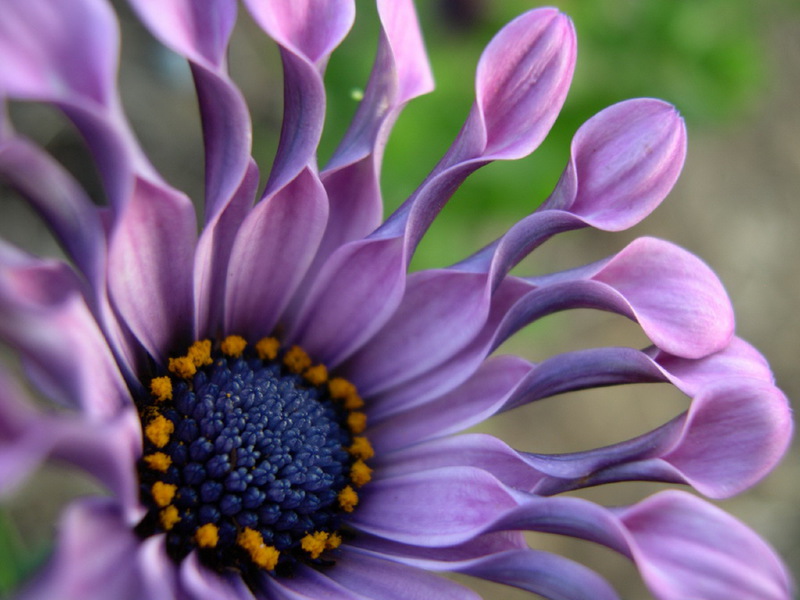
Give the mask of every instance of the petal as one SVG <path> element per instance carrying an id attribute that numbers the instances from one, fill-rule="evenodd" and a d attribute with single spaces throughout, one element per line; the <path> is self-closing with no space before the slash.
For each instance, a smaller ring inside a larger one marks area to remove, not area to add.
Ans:
<path id="1" fill-rule="evenodd" d="M 19 595 L 20 600 L 48 600 L 54 598 L 66 600 L 106 600 L 111 597 L 121 600 L 139 600 L 144 597 L 150 597 L 143 585 L 140 569 L 135 560 L 140 542 L 128 523 L 123 521 L 118 509 L 110 500 L 94 498 L 76 502 L 67 509 L 61 521 L 58 546 L 54 555 L 44 573 Z"/>
<path id="2" fill-rule="evenodd" d="M 365 597 L 340 585 L 318 571 L 304 565 L 299 565 L 293 578 L 284 578 L 264 577 L 262 581 L 269 594 L 268 597 L 278 600 L 317 600 L 322 598 L 334 600 L 370 600 L 374 597 Z"/>
<path id="3" fill-rule="evenodd" d="M 444 270 L 418 272 L 410 275 L 402 302 L 387 324 L 342 367 L 364 396 L 369 396 L 379 386 L 384 389 L 427 370 L 451 357 L 480 330 L 489 309 L 489 298 L 485 292 L 486 278 L 481 275 Z"/>
<path id="4" fill-rule="evenodd" d="M 352 0 L 301 0 L 289 3 L 278 0 L 247 0 L 245 3 L 256 21 L 280 46 L 285 76 L 284 91 L 284 119 L 278 149 L 264 194 L 269 195 L 293 180 L 304 167 L 315 164 L 315 155 L 323 125 L 325 106 L 325 91 L 322 76 L 329 55 L 342 40 L 352 25 L 356 8 Z"/>
<path id="5" fill-rule="evenodd" d="M 239 574 L 222 574 L 213 572 L 199 562 L 196 552 L 191 552 L 180 564 L 180 576 L 181 588 L 187 592 L 192 600 L 255 600 L 255 598 Z"/>
<path id="6" fill-rule="evenodd" d="M 568 18 L 554 9 L 545 8 L 530 11 L 517 18 L 504 27 L 485 49 L 478 65 L 476 77 L 476 116 L 485 130 L 486 147 L 481 154 L 507 159 L 520 158 L 529 154 L 541 143 L 549 131 L 564 102 L 572 77 L 576 53 L 575 35 Z"/>
<path id="7" fill-rule="evenodd" d="M 106 341 L 82 296 L 77 278 L 67 266 L 55 261 L 45 261 L 33 258 L 0 243 L 0 337 L 21 354 L 28 374 L 50 399 L 82 410 L 92 418 L 113 415 L 130 402 L 129 392 Z"/>
<path id="8" fill-rule="evenodd" d="M 720 509 L 686 493 L 668 490 L 620 512 L 621 520 L 631 536 L 633 556 L 648 586 L 659 600 L 682 600 L 686 598 L 703 598 L 707 600 L 725 600 L 732 598 L 767 600 L 787 600 L 792 597 L 792 586 L 788 573 L 772 549 L 750 529 Z"/>
<path id="9" fill-rule="evenodd" d="M 347 521 L 356 528 L 388 539 L 423 546 L 439 546 L 456 544 L 468 540 L 499 517 L 502 512 L 517 504 L 512 492 L 487 472 L 470 467 L 451 467 L 420 472 L 374 481 L 360 492 L 361 500 L 359 507 Z"/>
<path id="10" fill-rule="evenodd" d="M 682 168 L 686 152 L 686 137 L 685 124 L 673 106 L 662 101 L 653 99 L 635 99 L 618 103 L 600 112 L 582 126 L 573 138 L 570 163 L 549 200 L 542 206 L 542 210 L 553 209 L 568 210 L 587 221 L 590 225 L 604 230 L 617 231 L 628 228 L 640 221 L 656 208 L 672 188 Z"/>
<path id="11" fill-rule="evenodd" d="M 618 600 L 619 597 L 605 580 L 593 571 L 584 566 L 563 557 L 545 552 L 525 549 L 527 550 L 514 550 L 482 557 L 458 566 L 455 571 L 523 589 L 553 600 Z"/>
<path id="12" fill-rule="evenodd" d="M 715 498 L 729 497 L 755 484 L 775 467 L 788 448 L 793 428 L 789 404 L 782 392 L 772 385 L 756 380 L 729 378 L 706 390 L 693 400 L 680 443 L 662 458 L 679 470 L 689 483 L 703 493 Z"/>
<path id="13" fill-rule="evenodd" d="M 422 570 L 347 549 L 343 547 L 337 556 L 335 567 L 328 572 L 329 577 L 344 587 L 368 598 L 379 598 L 383 600 L 402 600 L 435 598 L 445 600 L 481 600 L 478 595 L 464 586 Z"/>
<path id="14" fill-rule="evenodd" d="M 192 288 L 193 255 L 196 241 L 195 213 L 190 201 L 185 196 L 139 179 L 134 194 L 112 235 L 109 252 L 108 274 L 111 299 L 127 325 L 151 356 L 164 362 L 170 349 L 186 345 L 191 341 L 193 317 Z"/>
<path id="15" fill-rule="evenodd" d="M 233 246 L 227 272 L 225 308 L 225 328 L 231 332 L 246 332 L 256 338 L 270 333 L 295 289 L 302 279 L 315 253 L 326 224 L 328 207 L 325 191 L 316 175 L 309 169 L 304 169 L 297 178 L 257 205 L 242 223 Z"/>

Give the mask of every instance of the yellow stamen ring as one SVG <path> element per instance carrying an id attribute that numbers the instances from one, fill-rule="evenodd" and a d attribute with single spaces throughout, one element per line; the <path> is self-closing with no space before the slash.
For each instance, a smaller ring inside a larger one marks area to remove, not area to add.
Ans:
<path id="1" fill-rule="evenodd" d="M 162 415 L 159 414 L 149 422 L 145 428 L 145 437 L 158 448 L 162 448 L 168 443 L 170 435 L 174 432 L 175 427 L 173 423 Z"/>
<path id="2" fill-rule="evenodd" d="M 190 347 L 187 353 L 187 357 L 191 360 L 196 367 L 200 367 L 209 365 L 212 363 L 211 352 L 212 346 L 210 340 L 206 339 L 194 342 Z"/>
<path id="3" fill-rule="evenodd" d="M 330 535 L 328 532 L 318 531 L 312 534 L 307 534 L 301 541 L 301 548 L 309 554 L 312 560 L 318 558 L 326 548 L 326 543 Z"/>
<path id="4" fill-rule="evenodd" d="M 195 534 L 195 540 L 200 548 L 215 548 L 219 540 L 219 530 L 217 526 L 211 523 L 207 523 L 198 528 Z"/>
<path id="5" fill-rule="evenodd" d="M 162 452 L 157 452 L 143 457 L 143 460 L 150 469 L 161 472 L 166 472 L 172 464 L 172 458 L 168 455 Z"/>
<path id="6" fill-rule="evenodd" d="M 164 508 L 170 505 L 176 494 L 177 490 L 177 485 L 165 483 L 157 480 L 151 487 L 151 493 L 154 501 L 157 506 Z"/>
<path id="7" fill-rule="evenodd" d="M 349 453 L 358 459 L 367 460 L 375 456 L 374 450 L 371 444 L 367 438 L 362 436 L 354 436 L 352 445 L 348 449 Z"/>
<path id="8" fill-rule="evenodd" d="M 158 402 L 164 402 L 173 398 L 172 380 L 167 376 L 162 376 L 151 379 L 150 389 L 151 393 Z"/>
<path id="9" fill-rule="evenodd" d="M 277 564 L 280 553 L 274 546 L 265 545 L 261 533 L 251 528 L 247 527 L 240 532 L 237 537 L 237 544 L 248 552 L 253 562 L 258 566 L 266 570 L 273 570 Z"/>
<path id="10" fill-rule="evenodd" d="M 169 531 L 173 528 L 175 524 L 181 520 L 178 509 L 174 505 L 169 505 L 161 510 L 159 514 L 159 520 L 162 527 L 165 531 Z"/>
<path id="11" fill-rule="evenodd" d="M 310 367 L 312 363 L 311 359 L 305 351 L 298 346 L 292 346 L 285 354 L 283 358 L 284 365 L 292 372 L 299 374 Z"/>
<path id="12" fill-rule="evenodd" d="M 319 386 L 326 382 L 328 375 L 327 369 L 322 363 L 308 368 L 303 373 L 303 377 L 313 385 Z"/>
<path id="13" fill-rule="evenodd" d="M 365 413 L 357 411 L 352 411 L 347 417 L 347 425 L 351 432 L 355 435 L 362 433 L 366 429 L 367 421 L 367 417 Z"/>
<path id="14" fill-rule="evenodd" d="M 338 493 L 338 500 L 340 507 L 344 511 L 349 513 L 353 511 L 359 500 L 358 495 L 349 484 Z"/>
<path id="15" fill-rule="evenodd" d="M 273 360 L 277 358 L 280 347 L 280 343 L 278 339 L 273 337 L 266 337 L 268 338 L 263 338 L 256 343 L 255 348 L 258 355 L 261 360 Z"/>
<path id="16" fill-rule="evenodd" d="M 243 337 L 236 335 L 230 335 L 223 340 L 220 346 L 220 350 L 226 355 L 237 359 L 243 352 L 247 345 L 246 341 Z"/>
<path id="17" fill-rule="evenodd" d="M 195 375 L 197 368 L 192 359 L 187 356 L 181 356 L 176 358 L 169 358 L 168 365 L 168 370 L 177 376 L 181 378 L 187 379 Z"/>
<path id="18" fill-rule="evenodd" d="M 358 487 L 360 487 L 371 481 L 372 469 L 366 465 L 364 461 L 358 458 L 351 467 L 350 476 L 351 481 Z"/>

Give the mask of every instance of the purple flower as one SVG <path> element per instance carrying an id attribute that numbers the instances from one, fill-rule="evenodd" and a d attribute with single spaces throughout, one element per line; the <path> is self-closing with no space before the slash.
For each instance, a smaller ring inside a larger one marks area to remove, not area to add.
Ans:
<path id="1" fill-rule="evenodd" d="M 124 116 L 115 81 L 119 40 L 114 16 L 104 0 L 5 0 L 0 21 L 0 98 L 54 104 L 77 126 L 97 164 L 109 205 L 98 209 L 72 177 L 44 151 L 0 120 L 0 174 L 43 216 L 71 262 L 39 258 L 5 243 L 0 246 L 0 338 L 19 352 L 31 384 L 61 409 L 48 412 L 33 407 L 10 375 L 0 373 L 0 489 L 8 494 L 46 458 L 66 461 L 95 475 L 111 495 L 78 500 L 65 510 L 56 549 L 45 571 L 21 592 L 21 599 L 127 599 L 475 598 L 468 588 L 430 573 L 448 570 L 511 585 L 554 599 L 617 599 L 602 576 L 568 559 L 528 547 L 523 531 L 538 531 L 581 538 L 609 547 L 632 560 L 657 599 L 788 599 L 793 585 L 779 558 L 750 528 L 687 491 L 663 491 L 628 507 L 610 508 L 560 493 L 611 482 L 639 480 L 684 484 L 711 498 L 727 498 L 753 485 L 774 467 L 786 449 L 792 428 L 788 405 L 760 354 L 734 334 L 732 307 L 716 275 L 696 257 L 665 241 L 641 237 L 614 256 L 572 270 L 529 278 L 509 274 L 525 256 L 557 233 L 588 227 L 617 232 L 639 223 L 669 194 L 683 164 L 686 142 L 684 124 L 674 108 L 653 98 L 624 101 L 592 117 L 575 135 L 566 169 L 547 201 L 490 245 L 450 268 L 406 273 L 415 248 L 440 209 L 469 174 L 491 161 L 524 158 L 542 142 L 565 99 L 577 53 L 572 23 L 554 9 L 534 9 L 511 22 L 489 43 L 477 67 L 475 103 L 453 145 L 405 203 L 384 221 L 378 179 L 385 140 L 404 105 L 433 86 L 411 0 L 378 0 L 381 31 L 375 64 L 355 119 L 325 168 L 317 168 L 316 152 L 325 113 L 324 65 L 353 22 L 354 2 L 345 0 L 244 0 L 255 20 L 278 45 L 284 69 L 284 120 L 277 153 L 262 193 L 250 146 L 251 126 L 245 101 L 226 71 L 226 51 L 238 8 L 234 0 L 129 0 L 141 20 L 160 41 L 189 61 L 198 95 L 206 154 L 205 204 L 199 236 L 192 202 L 160 177 L 141 150 Z M 620 444 L 572 454 L 546 455 L 516 451 L 492 436 L 462 432 L 496 414 L 570 390 L 643 382 L 669 382 L 692 400 L 686 412 L 653 431 Z M 542 316 L 573 308 L 593 308 L 622 315 L 638 324 L 653 344 L 647 348 L 592 348 L 553 356 L 539 363 L 493 353 L 504 340 Z"/>

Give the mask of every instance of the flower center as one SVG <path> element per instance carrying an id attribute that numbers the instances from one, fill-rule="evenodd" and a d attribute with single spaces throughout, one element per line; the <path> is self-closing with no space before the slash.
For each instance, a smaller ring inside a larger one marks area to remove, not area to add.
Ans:
<path id="1" fill-rule="evenodd" d="M 363 404 L 353 384 L 341 378 L 330 378 L 324 365 L 314 365 L 308 355 L 297 345 L 283 350 L 276 338 L 264 338 L 252 347 L 240 336 L 229 336 L 214 346 L 209 339 L 195 342 L 184 356 L 170 358 L 168 372 L 150 380 L 150 395 L 138 404 L 143 426 L 144 454 L 138 466 L 142 501 L 149 511 L 137 529 L 144 535 L 166 534 L 167 552 L 178 562 L 195 549 L 205 564 L 220 571 L 231 567 L 245 573 L 259 570 L 289 572 L 300 561 L 318 565 L 328 561 L 321 555 L 341 544 L 345 517 L 358 505 L 357 489 L 370 480 L 371 470 L 365 463 L 374 453 L 363 433 L 366 423 Z"/>

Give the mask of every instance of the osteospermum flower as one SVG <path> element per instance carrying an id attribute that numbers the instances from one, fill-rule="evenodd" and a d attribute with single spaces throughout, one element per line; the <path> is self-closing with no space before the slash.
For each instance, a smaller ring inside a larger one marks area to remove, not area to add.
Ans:
<path id="1" fill-rule="evenodd" d="M 546 136 L 567 94 L 576 54 L 572 23 L 555 9 L 532 10 L 510 23 L 489 43 L 477 67 L 475 103 L 453 145 L 404 204 L 382 223 L 378 176 L 385 140 L 404 104 L 433 86 L 412 3 L 406 0 L 378 0 L 381 31 L 375 64 L 355 119 L 326 167 L 318 169 L 315 155 L 325 108 L 323 74 L 328 57 L 352 25 L 355 3 L 345 0 L 244 0 L 255 20 L 278 45 L 284 68 L 284 120 L 277 153 L 262 193 L 250 146 L 251 127 L 244 99 L 227 74 L 225 56 L 237 9 L 235 0 L 129 0 L 141 20 L 159 40 L 189 61 L 197 90 L 206 152 L 205 206 L 199 236 L 192 203 L 160 177 L 140 149 L 124 116 L 115 83 L 119 40 L 114 15 L 105 0 L 4 0 L 0 22 L 0 98 L 50 103 L 63 111 L 84 137 L 101 175 L 109 205 L 98 209 L 72 177 L 40 148 L 0 120 L 0 173 L 46 220 L 71 262 L 34 257 L 7 244 L 0 246 L 0 337 L 18 352 L 36 391 L 64 409 L 48 413 L 34 408 L 8 374 L 0 387 L 0 487 L 7 493 L 47 457 L 67 461 L 95 475 L 111 494 L 77 500 L 65 511 L 50 566 L 21 592 L 21 598 L 130 599 L 475 598 L 474 592 L 431 571 L 459 572 L 561 599 L 618 597 L 601 576 L 571 560 L 528 547 L 522 532 L 539 531 L 581 538 L 607 546 L 633 561 L 653 594 L 660 599 L 785 599 L 791 596 L 789 577 L 777 556 L 752 530 L 706 501 L 684 491 L 662 491 L 631 506 L 609 508 L 560 493 L 617 481 L 642 480 L 684 484 L 711 498 L 731 497 L 771 471 L 787 447 L 792 426 L 786 402 L 759 353 L 734 335 L 732 308 L 719 280 L 698 258 L 667 242 L 645 237 L 597 263 L 533 279 L 509 274 L 522 258 L 557 233 L 588 227 L 617 232 L 638 223 L 662 201 L 677 178 L 685 156 L 685 126 L 674 108 L 653 98 L 621 102 L 592 117 L 575 135 L 566 169 L 547 201 L 494 242 L 451 268 L 406 273 L 416 246 L 445 202 L 468 174 L 491 161 L 523 158 Z M 516 451 L 494 436 L 460 433 L 495 414 L 571 390 L 638 382 L 669 382 L 692 400 L 687 411 L 655 430 L 623 443 L 573 454 L 549 455 Z M 492 352 L 523 326 L 556 311 L 589 307 L 622 315 L 637 323 L 653 344 L 647 348 L 593 348 L 553 356 L 537 364 Z"/>

